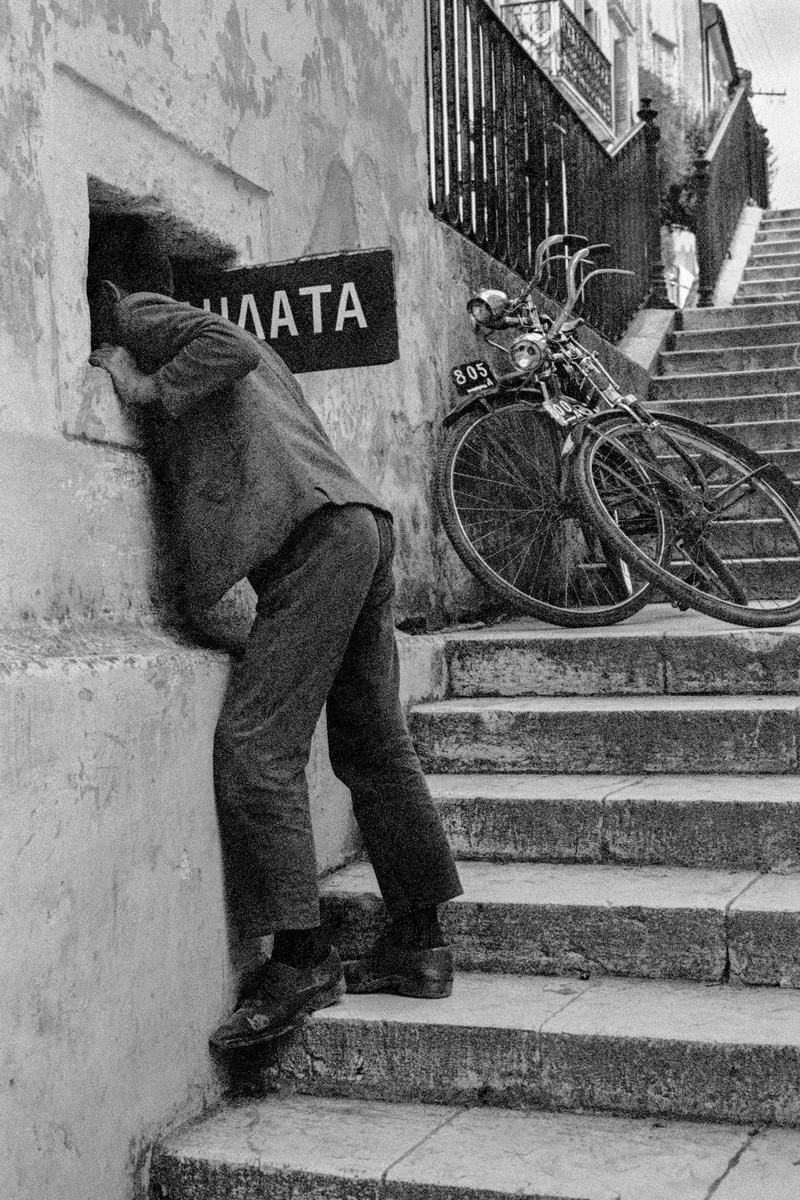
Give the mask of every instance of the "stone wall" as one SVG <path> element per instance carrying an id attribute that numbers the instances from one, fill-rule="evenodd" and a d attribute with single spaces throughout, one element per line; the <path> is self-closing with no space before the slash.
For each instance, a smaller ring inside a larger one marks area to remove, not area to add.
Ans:
<path id="1" fill-rule="evenodd" d="M 508 275 L 428 211 L 423 14 L 415 0 L 286 0 L 266 6 L 258 0 L 0 0 L 3 270 L 0 274 L 0 559 L 0 787 L 2 922 L 0 986 L 6 1029 L 2 1052 L 0 1194 L 12 1200 L 126 1200 L 145 1179 L 148 1141 L 159 1128 L 216 1097 L 220 1085 L 206 1051 L 206 1036 L 231 1002 L 232 988 L 210 770 L 211 739 L 229 668 L 226 655 L 196 647 L 166 631 L 158 601 L 159 551 L 153 528 L 149 472 L 105 373 L 87 366 L 90 334 L 86 290 L 90 203 L 133 208 L 162 222 L 177 246 L 203 245 L 247 264 L 348 249 L 389 246 L 395 255 L 401 359 L 392 365 L 304 375 L 303 385 L 341 452 L 396 512 L 400 617 L 441 617 L 469 606 L 477 594 L 437 526 L 430 481 L 453 362 L 475 356 L 477 345 L 464 317 L 464 300 L 473 285 L 507 283 Z M 330 775 L 320 730 L 308 769 L 320 870 L 338 865 L 357 847 L 347 793 Z M 442 679 L 424 640 L 401 639 L 405 697 L 435 693 Z"/>
<path id="2" fill-rule="evenodd" d="M 2 822 L 0 990 L 6 1019 L 0 1097 L 7 1151 L 0 1150 L 0 1195 L 16 1200 L 121 1200 L 134 1194 L 145 1174 L 147 1141 L 163 1124 L 212 1100 L 220 1086 L 206 1051 L 207 1034 L 230 1004 L 232 989 L 210 771 L 211 738 L 228 670 L 226 656 L 183 643 L 163 630 L 155 586 L 158 559 L 147 467 L 105 373 L 88 367 L 89 317 L 85 293 L 90 203 L 129 205 L 162 220 L 173 237 L 228 250 L 242 265 L 359 247 L 390 246 L 395 254 L 401 360 L 388 366 L 305 375 L 303 385 L 341 452 L 394 509 L 398 523 L 400 616 L 451 612 L 473 589 L 440 532 L 431 504 L 431 471 L 452 360 L 472 356 L 476 347 L 463 316 L 467 288 L 490 270 L 482 253 L 434 221 L 428 210 L 422 11 L 414 0 L 334 0 L 324 5 L 294 0 L 266 6 L 255 0 L 41 0 L 1 0 L 0 9 L 4 269 L 0 274 L 0 497 L 0 818 Z M 330 775 L 320 731 L 309 770 L 320 869 L 341 863 L 356 845 L 347 793 Z M 406 642 L 406 692 L 414 687 L 421 647 Z"/>

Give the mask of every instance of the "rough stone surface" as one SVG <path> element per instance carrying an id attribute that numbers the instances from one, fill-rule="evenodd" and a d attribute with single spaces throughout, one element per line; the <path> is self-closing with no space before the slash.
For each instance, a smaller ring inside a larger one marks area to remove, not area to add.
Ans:
<path id="1" fill-rule="evenodd" d="M 738 694 L 795 694 L 800 688 L 800 626 L 769 630 L 732 629 L 718 621 L 690 613 L 682 614 L 666 606 L 652 605 L 626 624 L 601 630 L 562 631 L 531 622 L 511 621 L 483 630 L 447 635 L 446 646 L 450 697 L 547 695 L 562 696 L 717 693 Z"/>
<path id="2" fill-rule="evenodd" d="M 606 979 L 591 982 L 535 977 L 472 974 L 458 975 L 452 998 L 445 1001 L 411 1001 L 389 996 L 346 997 L 343 1003 L 314 1016 L 275 1064 L 251 1068 L 253 1078 L 241 1080 L 243 1086 L 280 1087 L 353 1098 L 559 1109 L 594 1108 L 633 1115 L 790 1125 L 800 1123 L 800 994 L 773 989 L 743 989 L 676 982 Z"/>
<path id="3" fill-rule="evenodd" d="M 800 305 L 795 302 L 780 302 L 748 306 L 745 319 L 740 307 L 734 306 L 719 308 L 704 308 L 684 309 L 681 315 L 681 328 L 687 331 L 723 328 L 753 323 L 766 324 L 794 322 L 800 319 Z M 756 242 L 760 241 L 760 235 L 757 235 Z"/>
<path id="4" fill-rule="evenodd" d="M 706 396 L 767 394 L 773 392 L 796 392 L 800 387 L 800 372 L 796 366 L 733 371 L 661 376 L 654 379 L 651 386 L 650 398 L 656 401 L 686 398 L 698 398 Z"/>
<path id="5" fill-rule="evenodd" d="M 716 1184 L 755 1183 L 760 1170 L 772 1186 L 768 1195 L 787 1200 L 790 1193 L 781 1189 L 792 1180 L 791 1154 L 797 1150 L 798 1134 L 779 1130 L 755 1134 L 744 1127 L 660 1122 L 586 1114 L 560 1114 L 347 1101 L 309 1097 L 267 1098 L 237 1103 L 172 1136 L 157 1149 L 153 1179 L 174 1200 L 191 1200 L 202 1191 L 203 1200 L 261 1200 L 265 1193 L 283 1200 L 301 1191 L 315 1200 L 336 1196 L 370 1196 L 377 1200 L 460 1200 L 464 1197 L 524 1196 L 534 1200 L 706 1200 Z M 733 1191 L 729 1200 L 745 1200 L 745 1192 Z"/>
<path id="6" fill-rule="evenodd" d="M 430 775 L 429 784 L 458 858 L 509 861 L 614 862 L 746 870 L 790 870 L 800 868 L 800 789 L 795 776 L 670 776 L 523 775 Z"/>
<path id="7" fill-rule="evenodd" d="M 788 697 L 725 696 L 708 699 L 702 696 L 670 696 L 480 699 L 461 699 L 416 706 L 411 711 L 411 726 L 423 764 L 428 771 L 569 772 L 714 773 L 735 771 L 745 774 L 795 774 L 798 770 L 798 736 L 800 732 L 800 699 Z"/>
<path id="8" fill-rule="evenodd" d="M 736 1163 L 722 1180 L 718 1189 L 714 1194 L 715 1200 L 751 1200 L 755 1197 L 763 1197 L 772 1200 L 794 1200 L 800 1192 L 800 1137 L 796 1131 L 766 1130 L 750 1140 Z"/>
<path id="9" fill-rule="evenodd" d="M 732 982 L 800 987 L 800 962 L 795 960 L 795 949 L 800 943 L 800 873 L 763 876 L 732 904 L 729 916 L 730 972 Z"/>
<path id="10" fill-rule="evenodd" d="M 758 877 L 752 874 L 644 867 L 464 863 L 459 867 L 465 894 L 442 910 L 443 927 L 461 969 L 540 974 L 589 976 L 599 974 L 720 981 L 726 971 L 726 910 Z M 327 878 L 323 888 L 324 911 L 341 954 L 348 959 L 364 953 L 385 921 L 385 912 L 371 867 L 357 863 Z M 784 942 L 772 950 L 775 962 L 783 952 L 785 974 L 799 969 L 800 956 Z M 760 982 L 754 963 L 750 982 Z M 768 922 L 761 934 L 769 940 Z M 800 913 L 800 896 L 793 915 Z"/>

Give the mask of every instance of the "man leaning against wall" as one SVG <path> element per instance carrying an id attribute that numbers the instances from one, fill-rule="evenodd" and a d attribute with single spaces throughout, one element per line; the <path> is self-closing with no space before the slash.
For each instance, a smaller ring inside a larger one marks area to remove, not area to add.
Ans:
<path id="1" fill-rule="evenodd" d="M 143 218 L 132 217 L 126 235 L 126 254 L 118 242 L 94 247 L 93 274 L 106 278 L 91 289 L 94 349 L 89 361 L 109 372 L 119 398 L 128 408 L 155 418 L 159 472 L 169 492 L 170 538 L 181 569 L 188 613 L 197 617 L 239 580 L 247 578 L 258 596 L 255 617 L 241 658 L 234 665 L 214 737 L 214 780 L 230 914 L 236 941 L 253 944 L 274 933 L 273 954 L 247 973 L 234 1012 L 211 1036 L 211 1048 L 224 1052 L 262 1045 L 292 1026 L 302 1014 L 333 1003 L 345 992 L 387 991 L 409 996 L 446 997 L 452 989 L 453 959 L 439 927 L 438 906 L 461 893 L 457 871 L 406 727 L 401 707 L 393 615 L 393 529 L 391 515 L 337 454 L 291 372 L 270 348 L 224 318 L 173 300 L 169 258 Z M 353 807 L 391 922 L 364 957 L 344 963 L 323 934 L 305 769 L 313 731 L 325 704 L 332 769 L 351 791 Z"/>

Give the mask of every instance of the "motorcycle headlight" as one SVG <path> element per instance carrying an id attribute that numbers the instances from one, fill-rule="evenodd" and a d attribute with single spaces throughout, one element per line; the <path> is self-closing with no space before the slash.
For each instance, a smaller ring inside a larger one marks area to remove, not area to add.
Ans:
<path id="1" fill-rule="evenodd" d="M 542 333 L 533 332 L 525 334 L 513 342 L 509 350 L 509 354 L 514 365 L 518 370 L 528 372 L 537 369 L 545 360 L 547 345 L 546 337 Z"/>
<path id="2" fill-rule="evenodd" d="M 476 325 L 493 327 L 501 320 L 505 313 L 508 302 L 508 296 L 502 291 L 490 289 L 479 292 L 467 302 L 467 310 Z"/>

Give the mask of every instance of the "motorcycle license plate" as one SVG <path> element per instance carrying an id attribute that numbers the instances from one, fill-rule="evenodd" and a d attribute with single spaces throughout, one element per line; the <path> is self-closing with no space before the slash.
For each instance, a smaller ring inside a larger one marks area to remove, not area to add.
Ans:
<path id="1" fill-rule="evenodd" d="M 492 389 L 496 386 L 496 380 L 491 368 L 484 360 L 475 360 L 457 366 L 451 369 L 451 373 L 456 391 L 460 396 L 466 396 Z"/>

